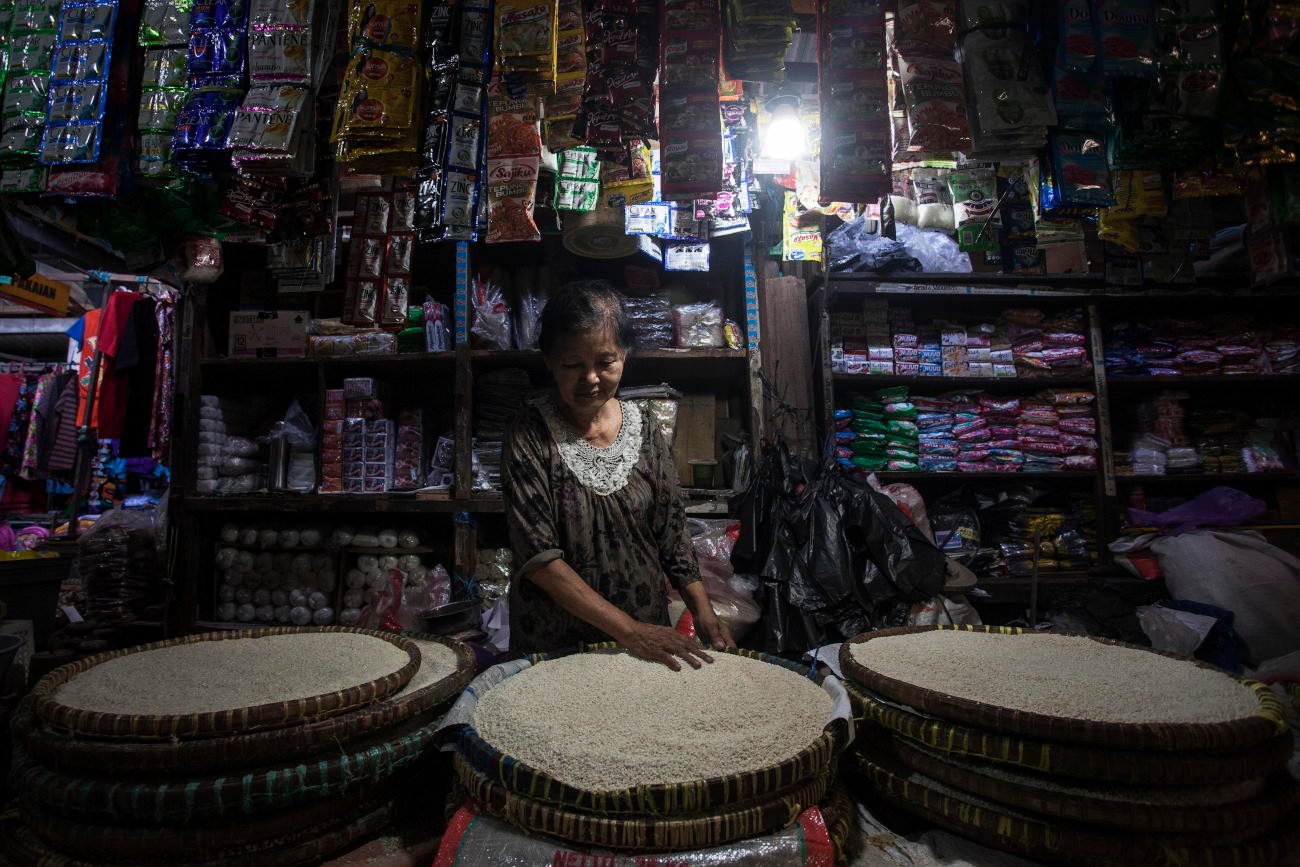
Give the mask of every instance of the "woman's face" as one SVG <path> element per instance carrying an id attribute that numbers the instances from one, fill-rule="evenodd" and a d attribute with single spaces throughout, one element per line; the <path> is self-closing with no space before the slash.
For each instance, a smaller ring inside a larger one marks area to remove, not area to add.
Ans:
<path id="1" fill-rule="evenodd" d="M 616 394 L 621 378 L 627 351 L 620 348 L 611 330 L 567 333 L 559 337 L 544 360 L 556 384 L 560 399 L 565 406 L 580 414 L 588 414 L 597 410 Z"/>

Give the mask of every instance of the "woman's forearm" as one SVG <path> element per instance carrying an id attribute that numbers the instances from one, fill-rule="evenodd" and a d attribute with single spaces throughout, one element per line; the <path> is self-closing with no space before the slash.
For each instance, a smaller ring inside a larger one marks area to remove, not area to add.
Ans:
<path id="1" fill-rule="evenodd" d="M 694 617 L 697 621 L 702 617 L 712 616 L 714 612 L 703 581 L 699 580 L 691 582 L 681 588 L 680 593 L 684 601 Z"/>
<path id="2" fill-rule="evenodd" d="M 616 641 L 621 641 L 635 625 L 636 621 L 611 603 L 593 589 L 561 558 L 535 568 L 524 580 L 530 580 L 546 591 L 553 601 L 571 615 L 600 630 Z"/>

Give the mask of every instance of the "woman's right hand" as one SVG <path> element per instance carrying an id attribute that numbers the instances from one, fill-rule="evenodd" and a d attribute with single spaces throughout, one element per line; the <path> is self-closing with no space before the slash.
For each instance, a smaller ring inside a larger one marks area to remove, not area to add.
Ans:
<path id="1" fill-rule="evenodd" d="M 678 658 L 686 661 L 692 668 L 699 669 L 703 663 L 712 663 L 712 659 L 694 638 L 678 633 L 672 628 L 633 621 L 617 638 L 618 643 L 633 655 L 639 658 L 664 664 L 674 671 L 680 671 L 681 667 Z"/>

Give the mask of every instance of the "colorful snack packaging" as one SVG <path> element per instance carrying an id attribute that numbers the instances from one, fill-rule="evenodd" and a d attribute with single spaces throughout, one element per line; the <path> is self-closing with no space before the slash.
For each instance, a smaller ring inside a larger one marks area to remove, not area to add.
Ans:
<path id="1" fill-rule="evenodd" d="M 972 165 L 950 172 L 949 179 L 959 249 L 968 252 L 993 250 L 996 246 L 997 231 L 1000 226 L 1000 216 L 997 212 L 997 183 L 993 167 Z"/>
<path id="2" fill-rule="evenodd" d="M 46 165 L 97 163 L 104 131 L 104 114 L 107 104 L 109 71 L 112 55 L 112 37 L 118 9 L 116 0 L 83 4 L 65 3 L 61 11 L 50 75 L 46 119 L 41 141 L 39 162 Z"/>
<path id="3" fill-rule="evenodd" d="M 1132 77 L 1153 78 L 1157 75 L 1154 20 L 1154 2 L 1150 0 L 1093 0 L 1093 10 L 1100 36 L 1100 50 L 1102 67 L 1107 77 L 1116 78 Z"/>
<path id="4" fill-rule="evenodd" d="M 1105 137 L 1079 132 L 1057 132 L 1052 138 L 1052 149 L 1056 179 L 1062 201 L 1068 204 L 1096 207 L 1104 207 L 1114 204 L 1115 199 L 1107 156 Z"/>

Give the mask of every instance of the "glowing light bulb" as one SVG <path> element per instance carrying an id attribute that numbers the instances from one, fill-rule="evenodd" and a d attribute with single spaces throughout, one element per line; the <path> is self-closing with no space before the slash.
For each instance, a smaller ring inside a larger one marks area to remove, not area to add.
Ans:
<path id="1" fill-rule="evenodd" d="M 808 149 L 807 132 L 795 109 L 788 105 L 780 105 L 775 108 L 762 128 L 762 140 L 761 149 L 762 155 L 773 159 L 790 160 L 798 159 L 806 155 Z"/>

